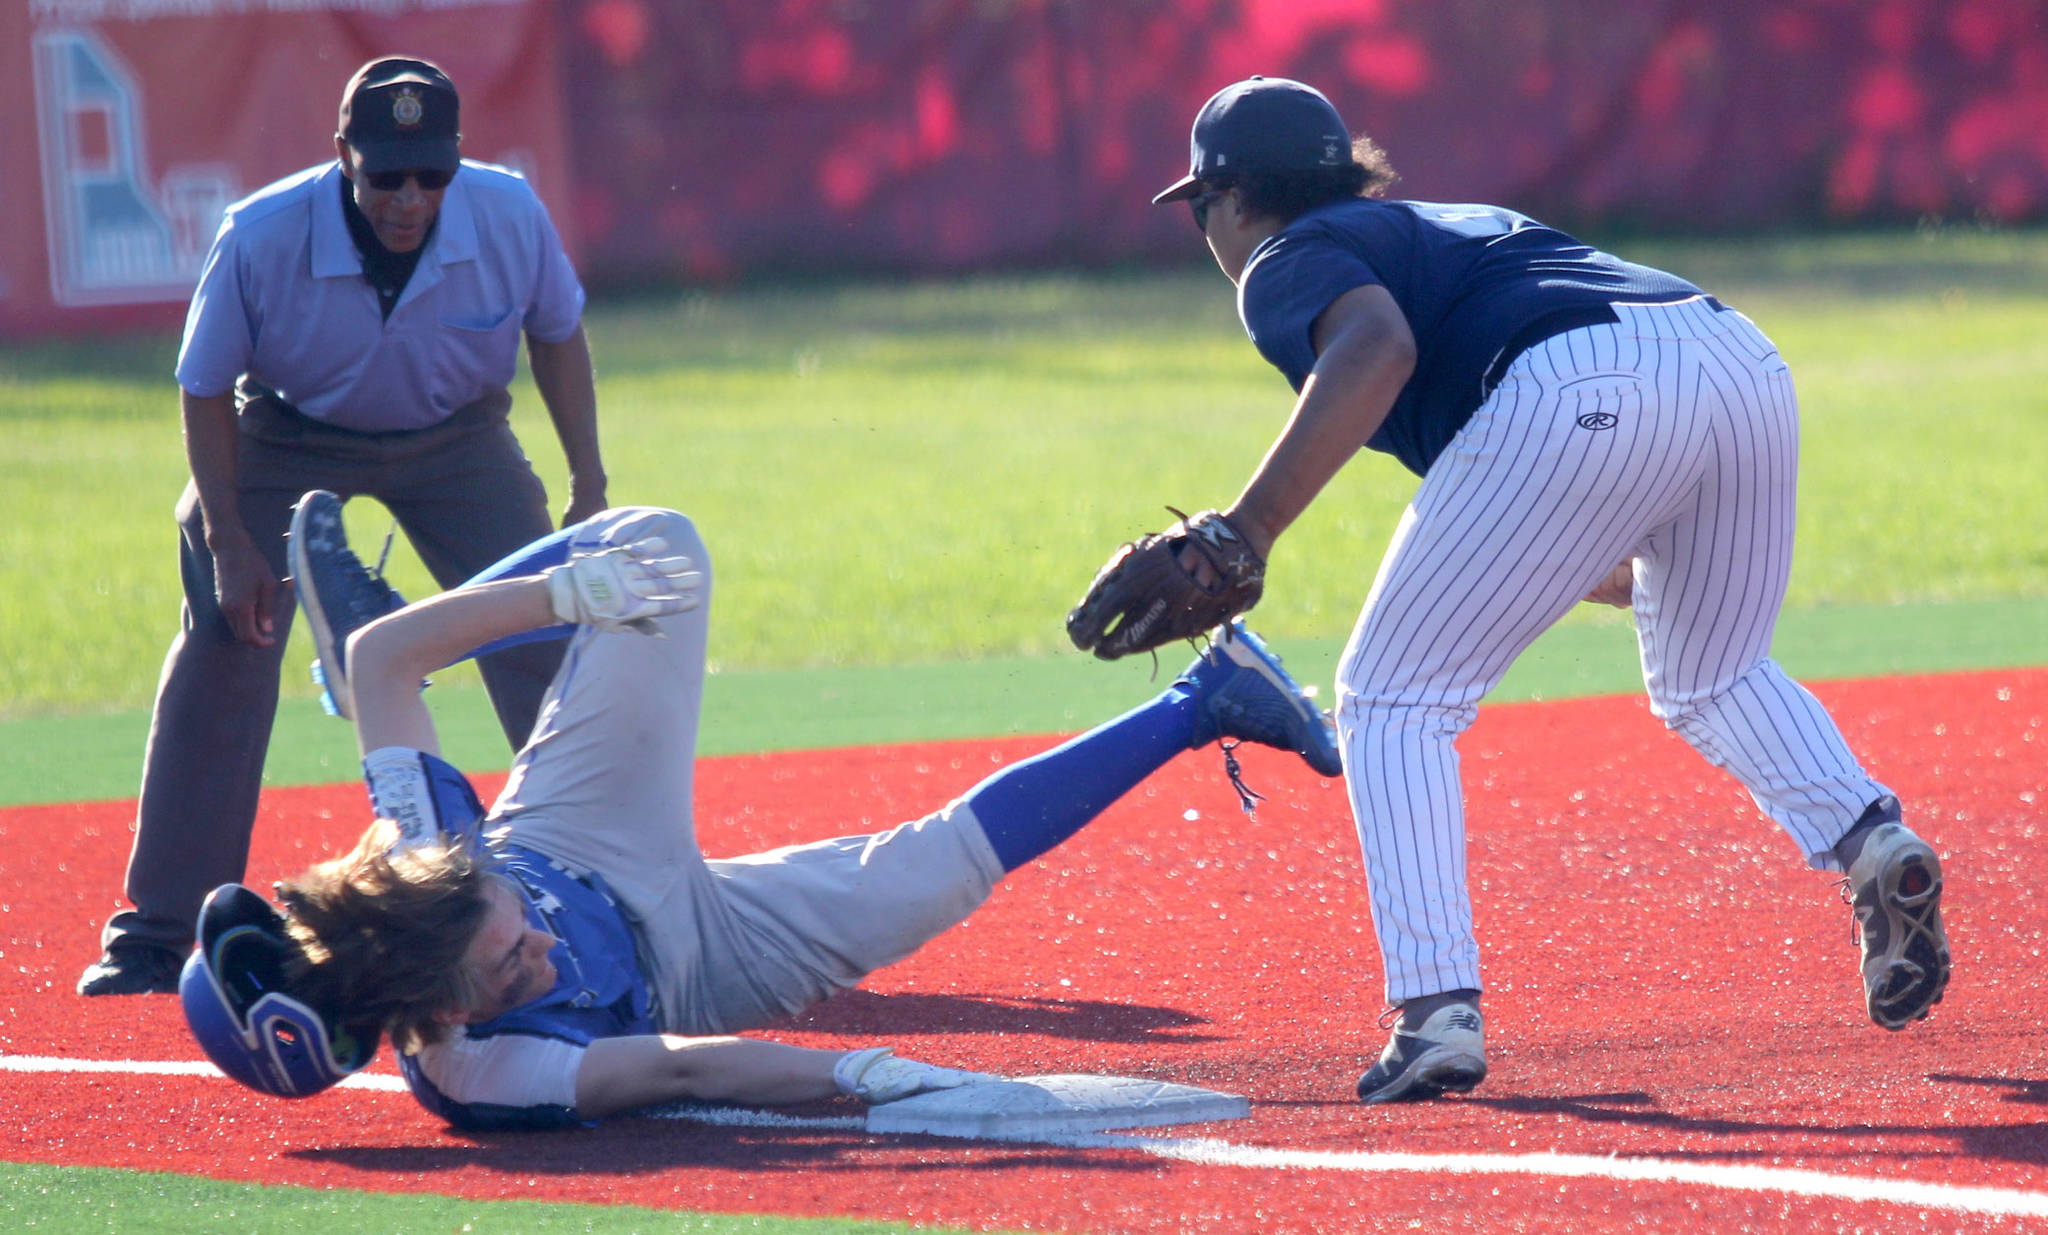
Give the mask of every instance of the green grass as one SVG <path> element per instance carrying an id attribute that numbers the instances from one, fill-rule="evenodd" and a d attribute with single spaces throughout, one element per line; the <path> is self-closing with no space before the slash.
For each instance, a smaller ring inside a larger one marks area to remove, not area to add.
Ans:
<path id="1" fill-rule="evenodd" d="M 391 1194 L 244 1184 L 165 1173 L 0 1164 L 0 1213 L 10 1231 L 48 1231 L 55 1235 L 296 1235 L 307 1230 L 480 1235 L 630 1235 L 644 1231 L 674 1235 L 887 1235 L 915 1231 L 939 1235 L 962 1228 L 915 1227 L 893 1223 L 671 1212 L 630 1206 L 472 1200 L 423 1194 Z"/>
<path id="2" fill-rule="evenodd" d="M 1162 522 L 1166 502 L 1190 508 L 1229 500 L 1286 415 L 1288 392 L 1241 337 L 1228 285 L 1211 270 L 992 278 L 926 284 L 795 287 L 599 304 L 590 314 L 614 500 L 679 506 L 703 526 L 718 562 L 720 592 L 712 655 L 722 667 L 745 670 L 1068 656 L 1058 619 L 1114 544 Z M 2047 445 L 2048 234 L 1952 232 L 1720 244 L 1640 244 L 1629 251 L 1699 277 L 1771 330 L 1795 366 L 1805 405 L 1805 472 L 1792 608 L 2048 596 L 2048 553 L 2038 461 Z M 171 382 L 172 336 L 0 349 L 0 480 L 12 514 L 0 532 L 0 716 L 27 717 L 145 706 L 178 607 L 171 508 L 184 478 Z M 1347 629 L 1413 479 L 1382 456 L 1358 459 L 1279 547 L 1261 625 L 1281 640 L 1337 640 Z M 554 492 L 563 470 L 541 408 L 522 387 L 516 425 Z M 425 574 L 401 543 L 392 573 L 409 593 L 426 590 Z M 384 523 L 368 503 L 353 504 L 350 524 L 359 541 L 381 537 Z M 289 658 L 289 688 L 304 697 L 305 639 Z"/>
<path id="3" fill-rule="evenodd" d="M 1149 657 L 1107 665 L 1083 657 L 1009 657 L 932 664 L 726 671 L 708 678 L 699 751 L 710 755 L 1007 735 L 1077 732 L 1134 705 L 1156 690 Z M 1934 672 L 2048 663 L 2048 597 L 1999 601 L 1836 607 L 1790 613 L 1780 623 L 1775 653 L 1794 675 L 1809 681 L 1915 671 Z M 0 721 L 0 806 L 133 797 L 149 715 L 131 709 Z M 1620 614 L 1547 632 L 1514 666 L 1492 697 L 1495 702 L 1638 692 L 1641 684 L 1632 633 Z M 281 708 L 264 775 L 270 785 L 327 784 L 356 778 L 356 752 L 350 728 L 301 699 Z M 510 755 L 479 684 L 442 682 L 427 693 L 447 755 L 457 766 L 478 773 L 506 768 Z M 1291 670 L 1307 683 L 1331 683 L 1341 641 L 1303 640 L 1279 644 Z M 1176 656 L 1161 656 L 1166 674 L 1180 667 Z"/>

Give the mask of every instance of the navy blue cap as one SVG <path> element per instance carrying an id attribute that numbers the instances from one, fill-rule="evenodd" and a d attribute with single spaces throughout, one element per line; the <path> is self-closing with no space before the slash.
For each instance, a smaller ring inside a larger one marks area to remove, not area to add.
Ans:
<path id="1" fill-rule="evenodd" d="M 423 169 L 455 172 L 460 164 L 459 98 L 452 81 L 440 67 L 426 60 L 393 56 L 372 60 L 358 69 L 346 86 L 339 112 L 338 133 L 362 159 L 365 173 Z"/>
<path id="2" fill-rule="evenodd" d="M 1152 199 L 1157 204 L 1194 197 L 1206 182 L 1249 174 L 1299 172 L 1341 167 L 1351 162 L 1351 139 L 1339 113 L 1323 93 L 1292 79 L 1254 76 L 1221 89 L 1206 102 L 1193 123 L 1189 174 Z"/>

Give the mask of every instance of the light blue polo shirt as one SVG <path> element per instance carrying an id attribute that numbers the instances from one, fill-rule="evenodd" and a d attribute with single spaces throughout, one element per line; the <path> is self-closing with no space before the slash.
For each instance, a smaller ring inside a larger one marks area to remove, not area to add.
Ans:
<path id="1" fill-rule="evenodd" d="M 305 415 L 361 432 L 423 428 L 509 384 L 514 376 L 522 330 L 543 343 L 570 338 L 580 321 L 585 295 L 544 207 L 523 178 L 503 168 L 466 160 L 446 191 L 435 230 L 389 319 L 383 317 L 342 213 L 339 163 L 310 168 L 269 186 L 229 208 L 207 259 L 189 310 L 175 376 L 183 390 L 198 397 L 226 394 L 243 373 L 277 392 Z"/>

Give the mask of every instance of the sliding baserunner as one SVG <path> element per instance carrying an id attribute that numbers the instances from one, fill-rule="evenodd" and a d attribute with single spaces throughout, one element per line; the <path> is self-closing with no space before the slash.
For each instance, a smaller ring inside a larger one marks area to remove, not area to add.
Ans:
<path id="1" fill-rule="evenodd" d="M 462 1127 L 556 1127 L 684 1098 L 775 1104 L 851 1095 L 873 1104 L 983 1078 L 894 1056 L 885 1046 L 836 1052 L 726 1036 L 791 1014 L 905 956 L 976 909 L 1006 874 L 1054 848 L 1179 752 L 1229 738 L 1292 750 L 1328 777 L 1341 772 L 1331 727 L 1254 635 L 1227 627 L 1179 680 L 1153 700 L 1044 754 L 1000 771 L 933 815 L 891 829 L 724 860 L 706 860 L 693 833 L 692 780 L 711 591 L 709 558 L 692 523 L 674 511 L 622 507 L 544 540 L 471 584 L 407 607 L 345 547 L 338 498 L 316 491 L 299 503 L 290 540 L 294 575 L 329 687 L 347 698 L 377 819 L 353 849 L 279 885 L 282 912 L 246 887 L 225 884 L 208 899 L 180 991 L 192 1029 L 211 1059 L 245 1085 L 288 1097 L 318 1092 L 365 1065 L 388 1033 L 411 1091 L 428 1109 Z M 571 640 L 536 727 L 487 815 L 463 776 L 443 761 L 418 686 L 423 675 L 498 641 L 557 628 Z"/>

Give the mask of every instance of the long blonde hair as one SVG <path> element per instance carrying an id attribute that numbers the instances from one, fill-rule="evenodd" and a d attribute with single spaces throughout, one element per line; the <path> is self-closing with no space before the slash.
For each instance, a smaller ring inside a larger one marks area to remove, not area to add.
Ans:
<path id="1" fill-rule="evenodd" d="M 503 878 L 473 844 L 436 844 L 389 852 L 397 831 L 389 821 L 378 820 L 348 853 L 315 865 L 298 878 L 277 885 L 292 935 L 304 952 L 286 974 L 288 986 L 298 996 L 358 1033 L 388 1032 L 398 1050 L 409 1054 L 446 1036 L 445 1014 L 476 1005 L 479 985 L 464 959 L 489 910 L 487 887 Z"/>

